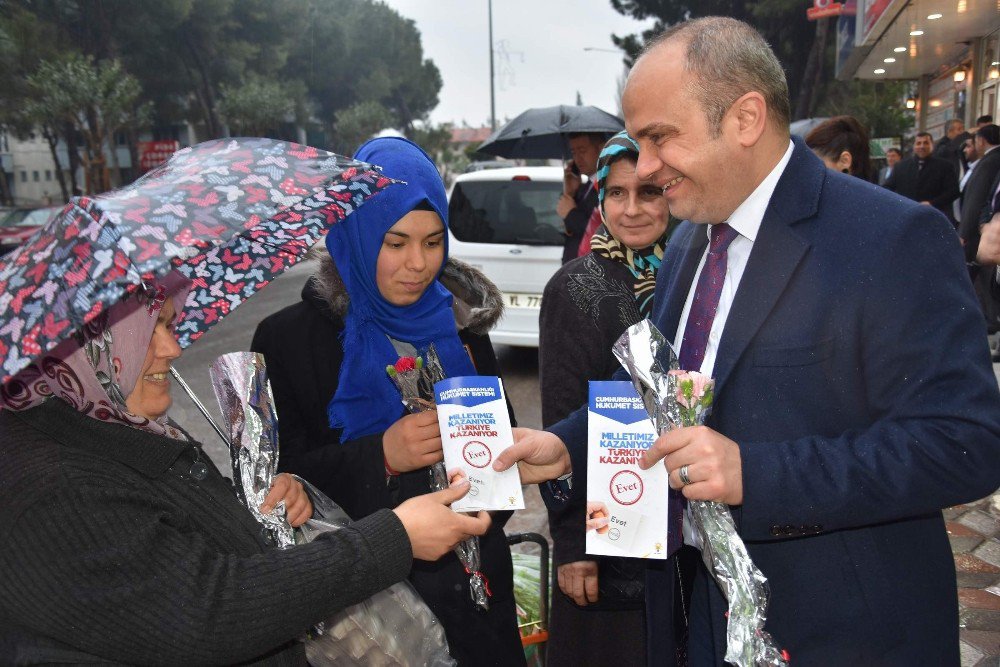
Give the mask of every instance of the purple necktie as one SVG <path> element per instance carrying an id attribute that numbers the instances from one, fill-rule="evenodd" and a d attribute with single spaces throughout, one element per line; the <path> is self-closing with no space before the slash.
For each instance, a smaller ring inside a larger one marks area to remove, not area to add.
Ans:
<path id="1" fill-rule="evenodd" d="M 687 319 L 679 356 L 679 369 L 700 372 L 709 336 L 717 310 L 727 270 L 727 253 L 729 245 L 739 234 L 726 223 L 712 225 L 708 255 L 699 277 Z M 679 491 L 669 490 L 669 514 L 672 526 L 668 536 L 668 556 L 681 546 L 683 538 L 682 532 L 684 497 Z"/>

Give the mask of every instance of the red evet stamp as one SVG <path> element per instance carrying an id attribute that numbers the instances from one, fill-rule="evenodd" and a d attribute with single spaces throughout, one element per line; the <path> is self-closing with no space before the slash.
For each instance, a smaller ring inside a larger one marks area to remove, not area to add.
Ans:
<path id="1" fill-rule="evenodd" d="M 477 468 L 485 468 L 492 462 L 492 455 L 488 446 L 481 442 L 472 440 L 465 444 L 462 451 L 463 458 L 468 464 Z"/>
<path id="2" fill-rule="evenodd" d="M 632 505 L 638 502 L 642 496 L 643 492 L 643 483 L 641 477 L 633 471 L 629 470 L 622 470 L 613 475 L 610 482 L 610 492 L 613 499 L 621 505 Z"/>

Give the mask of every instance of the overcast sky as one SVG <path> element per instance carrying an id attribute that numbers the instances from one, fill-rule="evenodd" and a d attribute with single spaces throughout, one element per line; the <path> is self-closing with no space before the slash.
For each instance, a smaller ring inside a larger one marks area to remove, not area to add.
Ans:
<path id="1" fill-rule="evenodd" d="M 617 82 L 623 71 L 622 59 L 611 41 L 611 33 L 622 35 L 639 32 L 651 25 L 653 21 L 637 22 L 612 10 L 609 0 L 493 0 L 493 34 L 495 47 L 496 109 L 498 124 L 528 108 L 575 103 L 578 90 L 584 103 L 598 106 L 612 113 L 618 113 Z M 489 125 L 490 104 L 487 0 L 383 0 L 403 16 L 414 20 L 421 35 L 425 57 L 432 59 L 440 71 L 443 81 L 438 105 L 430 114 L 434 123 L 450 121 L 460 126 L 464 120 L 469 126 Z M 608 51 L 584 51 L 585 46 Z"/>

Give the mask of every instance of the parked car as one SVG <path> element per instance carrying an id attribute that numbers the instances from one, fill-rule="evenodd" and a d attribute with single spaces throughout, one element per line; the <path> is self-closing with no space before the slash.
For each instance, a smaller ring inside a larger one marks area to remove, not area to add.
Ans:
<path id="1" fill-rule="evenodd" d="M 61 206 L 39 208 L 16 208 L 8 210 L 0 218 L 0 256 L 6 255 L 30 237 L 36 231 L 57 215 L 64 208 Z"/>
<path id="2" fill-rule="evenodd" d="M 538 347 L 538 317 L 545 285 L 560 266 L 565 237 L 563 222 L 556 213 L 555 207 L 563 188 L 562 167 L 516 167 L 484 170 L 458 175 L 449 193 L 449 254 L 482 270 L 504 294 L 507 313 L 490 335 L 494 343 L 531 347 Z"/>

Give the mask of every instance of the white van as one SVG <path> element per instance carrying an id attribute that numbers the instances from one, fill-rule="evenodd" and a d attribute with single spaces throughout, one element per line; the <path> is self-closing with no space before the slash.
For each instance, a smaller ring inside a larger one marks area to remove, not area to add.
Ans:
<path id="1" fill-rule="evenodd" d="M 503 293 L 506 307 L 505 316 L 490 334 L 491 342 L 516 346 L 538 347 L 538 319 L 543 290 L 549 279 L 560 268 L 565 238 L 562 221 L 554 210 L 563 187 L 561 167 L 514 167 L 484 170 L 457 176 L 449 194 L 449 255 L 466 262 L 483 271 Z"/>

